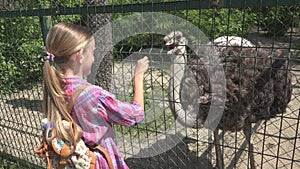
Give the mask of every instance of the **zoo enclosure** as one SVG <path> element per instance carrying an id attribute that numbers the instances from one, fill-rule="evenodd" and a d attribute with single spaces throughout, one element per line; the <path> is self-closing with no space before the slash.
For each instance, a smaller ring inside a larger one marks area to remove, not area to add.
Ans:
<path id="1" fill-rule="evenodd" d="M 93 30 L 99 29 L 106 23 L 124 15 L 152 12 L 171 14 L 190 21 L 204 32 L 210 40 L 220 36 L 229 35 L 243 36 L 258 44 L 260 48 L 288 50 L 290 66 L 294 74 L 293 97 L 288 112 L 268 122 L 253 126 L 254 134 L 253 139 L 255 144 L 262 143 L 255 151 L 256 157 L 256 166 L 263 167 L 289 168 L 300 167 L 299 151 L 299 84 L 299 36 L 299 1 L 251 1 L 225 0 L 218 3 L 211 1 L 175 1 L 132 3 L 127 2 L 111 1 L 109 6 L 106 1 L 72 1 L 68 2 L 60 1 L 44 1 L 45 5 L 30 3 L 23 1 L 7 1 L 3 0 L 0 14 L 2 27 L 1 38 L 1 65 L 0 70 L 2 75 L 1 82 L 1 157 L 19 163 L 26 166 L 35 168 L 44 165 L 32 151 L 39 142 L 40 130 L 39 124 L 42 117 L 41 108 L 41 83 L 40 75 L 43 58 L 43 41 L 42 34 L 45 35 L 51 24 L 62 21 L 68 21 L 87 26 Z M 133 158 L 133 155 L 137 155 L 127 143 L 138 144 L 142 141 L 135 137 L 154 138 L 155 143 L 163 140 L 158 137 L 158 133 L 165 133 L 168 127 L 172 125 L 173 119 L 169 109 L 166 89 L 168 85 L 168 75 L 165 71 L 168 60 L 158 60 L 158 64 L 153 67 L 146 78 L 149 82 L 147 88 L 147 113 L 154 112 L 162 112 L 162 116 L 156 117 L 163 120 L 156 120 L 140 125 L 133 129 L 117 127 L 119 144 L 131 168 L 184 168 L 201 168 L 201 166 L 213 166 L 215 162 L 212 148 L 213 144 L 211 139 L 203 141 L 199 139 L 199 130 L 185 129 L 186 136 L 173 147 L 166 152 L 147 158 Z M 140 55 L 162 55 L 162 52 L 151 50 L 155 48 L 164 49 L 162 37 L 158 35 L 149 35 L 134 35 L 114 45 L 114 52 L 105 56 L 99 70 L 95 83 L 112 90 L 108 78 L 115 80 L 114 88 L 117 96 L 125 100 L 130 100 L 130 92 L 126 93 L 126 86 L 118 86 L 124 79 L 113 76 L 118 72 L 127 73 L 131 70 L 122 70 L 116 63 L 124 60 L 133 53 Z M 247 147 L 243 146 L 245 142 L 239 132 L 227 133 L 223 132 L 221 145 L 226 153 L 225 166 L 243 167 L 248 165 Z M 147 148 L 161 149 L 149 141 Z M 166 25 L 168 32 L 173 30 L 171 25 Z M 114 32 L 105 32 L 109 36 L 114 36 Z M 110 74 L 111 67 L 106 65 L 112 65 L 114 71 Z M 15 32 L 25 35 L 18 39 L 19 34 Z M 264 39 L 260 35 L 264 35 L 269 38 Z M 94 18 L 97 22 L 91 25 Z M 255 22 L 251 22 L 255 16 Z M 257 14 L 252 16 L 251 12 Z"/>

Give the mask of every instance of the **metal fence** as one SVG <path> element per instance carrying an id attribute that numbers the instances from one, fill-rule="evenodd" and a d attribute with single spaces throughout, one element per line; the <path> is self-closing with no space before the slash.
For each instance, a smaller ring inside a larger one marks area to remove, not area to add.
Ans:
<path id="1" fill-rule="evenodd" d="M 135 61 L 146 54 L 151 60 L 150 68 L 145 77 L 145 121 L 134 127 L 115 126 L 116 141 L 130 168 L 212 168 L 216 166 L 222 168 L 300 168 L 299 122 L 300 118 L 300 91 L 299 86 L 300 72 L 300 6 L 300 1 L 292 0 L 279 1 L 273 0 L 223 0 L 219 1 L 203 0 L 176 1 L 170 0 L 85 0 L 56 1 L 38 0 L 22 1 L 0 0 L 0 7 L 0 66 L 1 78 L 0 87 L 0 155 L 3 167 L 28 168 L 44 168 L 45 164 L 32 152 L 40 142 L 41 132 L 40 122 L 44 115 L 42 111 L 42 97 L 41 74 L 44 57 L 44 39 L 51 25 L 60 22 L 71 22 L 85 26 L 94 32 L 97 40 L 96 61 L 91 75 L 88 80 L 113 92 L 120 100 L 129 101 L 132 97 L 132 75 Z M 166 54 L 173 50 L 167 49 L 165 36 L 174 31 L 181 31 L 183 35 L 171 38 L 176 42 L 182 40 L 183 36 L 187 39 L 182 55 Z M 225 47 L 220 47 L 215 64 L 205 64 L 205 49 L 200 46 L 216 40 L 223 36 L 222 42 Z M 214 83 L 222 85 L 228 100 L 223 104 L 221 116 L 216 112 L 218 105 L 212 103 L 213 96 L 203 94 L 207 86 L 209 91 L 214 90 Z M 239 48 L 230 46 L 232 36 L 246 38 L 252 45 L 238 44 Z M 214 76 L 218 69 L 223 71 L 223 77 Z M 271 114 L 281 107 L 285 107 L 283 111 Z M 264 106 L 269 100 L 273 101 L 271 105 Z M 285 63 L 276 68 L 276 62 Z M 187 57 L 180 61 L 176 60 L 181 56 Z M 241 105 L 239 109 L 231 109 L 237 105 Z M 258 80 L 265 85 L 260 88 Z M 229 87 L 236 85 L 236 91 Z M 293 89 L 289 97 L 289 88 Z M 208 103 L 202 101 L 208 98 Z M 236 93 L 236 100 L 232 99 Z M 283 105 L 288 102 L 287 108 Z M 212 65 L 214 69 L 209 72 Z"/>

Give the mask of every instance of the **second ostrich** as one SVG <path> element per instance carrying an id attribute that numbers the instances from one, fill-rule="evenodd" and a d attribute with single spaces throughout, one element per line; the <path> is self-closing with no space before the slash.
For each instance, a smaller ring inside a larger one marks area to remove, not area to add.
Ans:
<path id="1" fill-rule="evenodd" d="M 218 99 L 224 99 L 223 109 L 223 113 L 214 131 L 214 139 L 216 150 L 216 168 L 224 168 L 220 144 L 219 129 L 226 131 L 238 131 L 242 130 L 249 144 L 250 167 L 255 169 L 255 163 L 253 153 L 253 146 L 250 141 L 251 135 L 251 123 L 255 123 L 261 120 L 267 120 L 285 112 L 288 104 L 290 102 L 292 89 L 291 86 L 291 75 L 288 69 L 287 61 L 283 52 L 278 50 L 273 51 L 258 49 L 249 41 L 240 37 L 220 37 L 200 48 L 198 52 L 199 57 L 187 55 L 187 40 L 180 31 L 175 31 L 164 37 L 165 44 L 168 46 L 168 54 L 172 55 L 172 74 L 170 82 L 170 92 L 169 96 L 170 102 L 170 107 L 176 119 L 182 124 L 188 127 L 197 128 L 205 127 L 204 123 L 208 117 L 208 113 L 213 101 L 212 85 L 210 79 L 211 75 L 217 78 L 222 75 L 217 71 L 208 72 L 209 64 L 204 64 L 202 56 L 213 55 L 217 57 L 225 73 L 223 75 L 225 79 L 225 84 L 217 84 L 217 88 L 224 91 L 225 97 L 213 96 Z"/>

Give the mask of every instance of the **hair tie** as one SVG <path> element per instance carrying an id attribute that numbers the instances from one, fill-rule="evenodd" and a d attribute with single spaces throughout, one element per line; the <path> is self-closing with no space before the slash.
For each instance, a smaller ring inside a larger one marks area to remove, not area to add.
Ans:
<path id="1" fill-rule="evenodd" d="M 52 53 L 46 52 L 47 54 L 46 59 L 52 61 L 53 62 L 55 57 Z"/>
<path id="2" fill-rule="evenodd" d="M 46 59 L 53 62 L 55 57 L 55 55 L 51 53 L 49 53 L 46 49 L 45 47 L 46 55 L 47 53 Z"/>

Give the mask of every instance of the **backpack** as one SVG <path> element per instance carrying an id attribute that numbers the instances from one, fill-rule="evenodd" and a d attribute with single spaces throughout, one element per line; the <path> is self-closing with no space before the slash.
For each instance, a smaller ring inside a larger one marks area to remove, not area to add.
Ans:
<path id="1" fill-rule="evenodd" d="M 105 157 L 110 169 L 114 169 L 111 159 L 108 153 L 104 148 L 99 145 L 95 147 L 88 147 L 80 137 L 80 139 L 69 141 L 71 142 L 65 142 L 56 138 L 52 138 L 51 135 L 54 131 L 53 124 L 50 124 L 47 129 L 47 119 L 43 119 L 42 122 L 43 130 L 43 134 L 41 144 L 35 149 L 35 153 L 37 154 L 46 161 L 48 169 L 94 169 L 95 167 L 97 157 L 93 150 L 98 150 Z M 87 86 L 80 86 L 74 93 L 69 103 L 68 108 L 69 113 L 71 113 L 74 103 L 77 97 Z M 71 136 L 74 136 L 74 121 L 69 121 L 63 120 L 62 123 L 67 132 L 69 132 Z M 82 134 L 83 133 L 78 133 L 81 138 Z"/>

